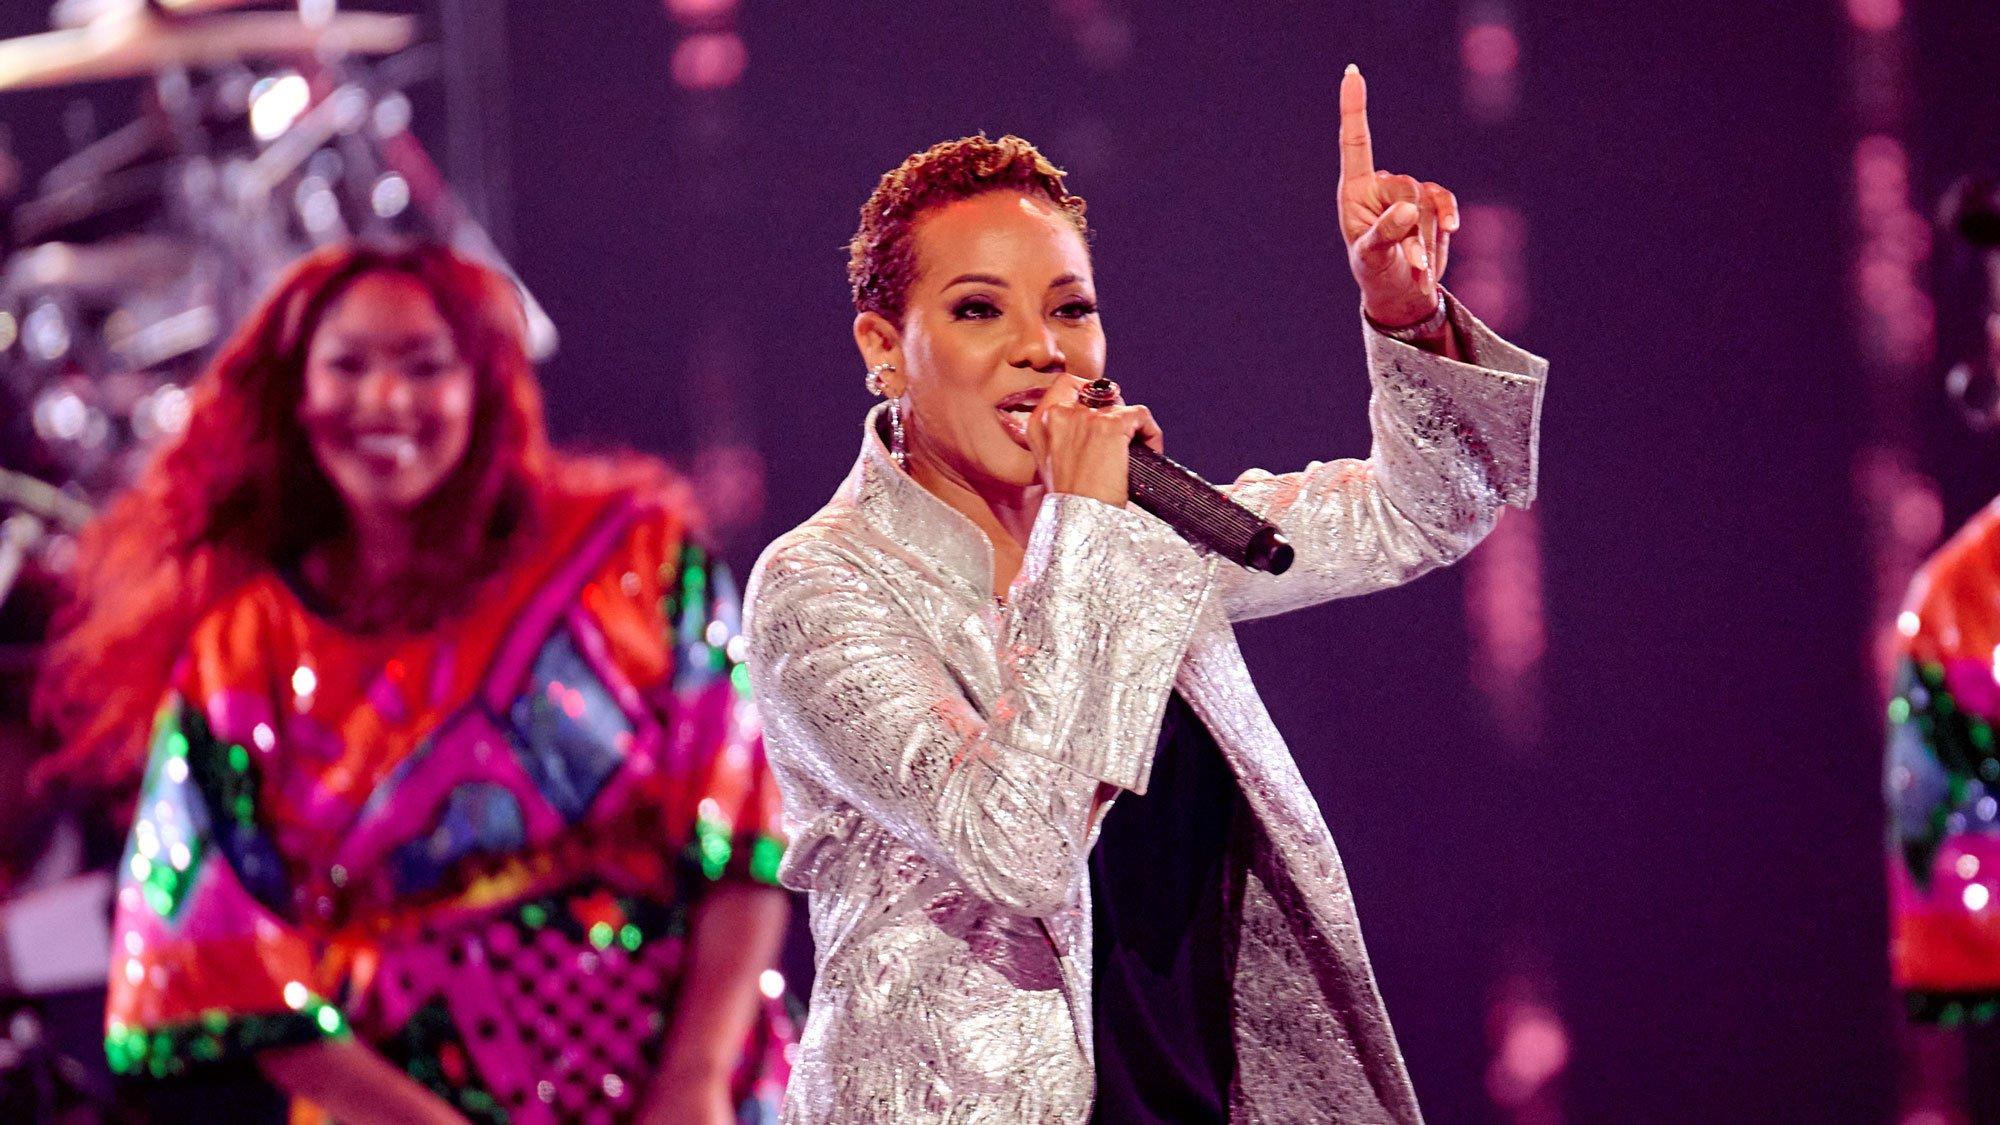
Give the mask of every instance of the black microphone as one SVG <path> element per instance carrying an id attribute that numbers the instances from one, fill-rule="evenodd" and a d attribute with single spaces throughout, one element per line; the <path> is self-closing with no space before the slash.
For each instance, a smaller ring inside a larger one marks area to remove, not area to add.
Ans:
<path id="1" fill-rule="evenodd" d="M 1130 451 L 1128 490 L 1132 502 L 1165 522 L 1189 542 L 1214 552 L 1239 565 L 1277 575 L 1285 572 L 1294 561 L 1294 550 L 1280 530 L 1219 491 L 1194 472 L 1147 446 L 1136 437 Z M 1117 402 L 1117 385 L 1102 376 L 1079 391 L 1079 403 L 1099 410 Z"/>

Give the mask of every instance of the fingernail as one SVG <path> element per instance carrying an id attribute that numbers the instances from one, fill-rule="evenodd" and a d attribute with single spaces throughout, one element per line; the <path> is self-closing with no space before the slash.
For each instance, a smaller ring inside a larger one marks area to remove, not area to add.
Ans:
<path id="1" fill-rule="evenodd" d="M 1359 68 L 1357 64 L 1350 62 L 1345 69 L 1345 74 L 1359 74 Z"/>

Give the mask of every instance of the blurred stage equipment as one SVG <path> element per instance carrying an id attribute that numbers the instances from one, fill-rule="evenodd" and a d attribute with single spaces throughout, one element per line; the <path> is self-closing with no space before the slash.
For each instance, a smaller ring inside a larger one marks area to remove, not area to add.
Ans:
<path id="1" fill-rule="evenodd" d="M 108 1072 L 98 1060 L 104 974 L 111 957 L 108 926 L 114 882 L 108 872 L 97 871 L 59 879 L 12 896 L 0 909 L 0 1116 L 11 1122 L 108 1121 L 114 1099 Z"/>
<path id="2" fill-rule="evenodd" d="M 1960 178 L 1947 192 L 1940 207 L 1940 225 L 1961 238 L 1981 256 L 1985 281 L 1985 298 L 1982 309 L 1984 355 L 1955 362 L 1947 374 L 1946 390 L 1968 426 L 1983 434 L 2000 428 L 2000 180 L 1988 175 L 1968 175 Z"/>
<path id="3" fill-rule="evenodd" d="M 189 405 L 185 386 L 285 264 L 316 246 L 353 237 L 425 237 L 449 243 L 514 275 L 410 131 L 412 106 L 404 90 L 436 69 L 435 52 L 418 45 L 410 16 L 338 12 L 331 0 L 302 0 L 293 11 L 240 11 L 250 0 L 61 0 L 51 12 L 55 30 L 0 42 L 0 91 L 139 77 L 148 83 L 136 119 L 80 147 L 51 170 L 12 211 L 10 253 L 0 265 L 0 437 L 0 522 L 26 513 L 34 523 L 0 523 L 0 579 L 23 565 L 59 565 L 78 514 L 121 486 L 155 445 L 184 426 Z M 554 326 L 522 287 L 536 358 L 554 351 Z"/>
<path id="4" fill-rule="evenodd" d="M 409 17 L 366 13 L 337 15 L 310 22 L 299 15 L 281 12 L 259 12 L 207 17 L 157 13 L 147 6 L 111 6 L 84 24 L 0 43 L 0 90 L 152 75 L 170 71 L 226 67 L 245 62 L 322 54 L 389 54 L 407 47 L 414 35 Z"/>

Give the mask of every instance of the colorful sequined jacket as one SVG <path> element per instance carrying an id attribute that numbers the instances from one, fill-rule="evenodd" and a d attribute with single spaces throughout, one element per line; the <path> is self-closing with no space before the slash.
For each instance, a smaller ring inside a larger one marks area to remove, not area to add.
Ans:
<path id="1" fill-rule="evenodd" d="M 1484 535 L 1503 504 L 1530 502 L 1545 362 L 1502 342 L 1454 303 L 1453 314 L 1478 362 L 1457 363 L 1369 333 L 1371 457 L 1318 463 L 1288 476 L 1249 472 L 1228 489 L 1281 526 L 1298 550 L 1284 577 L 1253 574 L 1196 553 L 1153 517 L 1064 494 L 1045 500 L 1005 605 L 993 598 L 991 546 L 977 527 L 895 467 L 871 416 L 857 464 L 829 505 L 768 548 L 750 582 L 746 628 L 769 751 L 794 839 L 780 878 L 808 894 L 819 971 L 784 1114 L 786 1122 L 1085 1122 L 1092 1104 L 1091 937 L 1086 862 L 1100 819 L 1092 806 L 1101 786 L 1143 794 L 1168 693 L 1178 689 L 1217 738 L 1255 820 L 1234 914 L 1233 1030 L 1239 1059 L 1231 1120 L 1251 1122 L 1416 1122 L 1420 1113 L 1367 960 L 1341 861 L 1313 798 L 1251 683 L 1230 623 L 1393 586 L 1460 557 Z"/>
<path id="2" fill-rule="evenodd" d="M 1894 695 L 1890 702 L 1885 788 L 1889 809 L 1889 872 L 1892 977 L 1915 1018 L 1951 1024 L 1992 1021 L 2000 1012 L 2000 826 L 2000 749 L 1995 746 L 1995 725 L 2000 723 L 2000 501 L 1996 501 L 1968 524 L 1918 573 L 1897 624 L 1898 660 Z"/>
<path id="3" fill-rule="evenodd" d="M 116 1071 L 164 1079 L 275 1047 L 356 1033 L 477 1121 L 619 1120 L 635 1103 L 663 1036 L 692 906 L 716 879 L 776 880 L 779 806 L 747 688 L 734 586 L 669 511 L 623 496 L 558 505 L 527 556 L 483 589 L 473 611 L 423 633 L 353 635 L 317 615 L 275 574 L 252 581 L 198 625 L 160 716 L 118 892 L 108 1011 L 108 1052 Z M 776 1105 L 783 1079 L 783 1015 L 769 1010 L 745 1053 L 738 1093 Z"/>

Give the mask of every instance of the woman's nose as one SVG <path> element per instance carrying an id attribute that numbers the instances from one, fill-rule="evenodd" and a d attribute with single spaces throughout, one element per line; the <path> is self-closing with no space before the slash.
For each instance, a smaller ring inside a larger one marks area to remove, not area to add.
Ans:
<path id="1" fill-rule="evenodd" d="M 405 411 L 410 407 L 412 390 L 408 379 L 392 365 L 375 365 L 363 376 L 358 391 L 359 405 L 371 412 L 396 413 Z"/>
<path id="2" fill-rule="evenodd" d="M 1010 362 L 1012 366 L 1046 372 L 1062 371 L 1067 360 L 1051 327 L 1039 321 L 1034 321 L 1025 325 L 1015 338 L 1015 354 Z"/>

